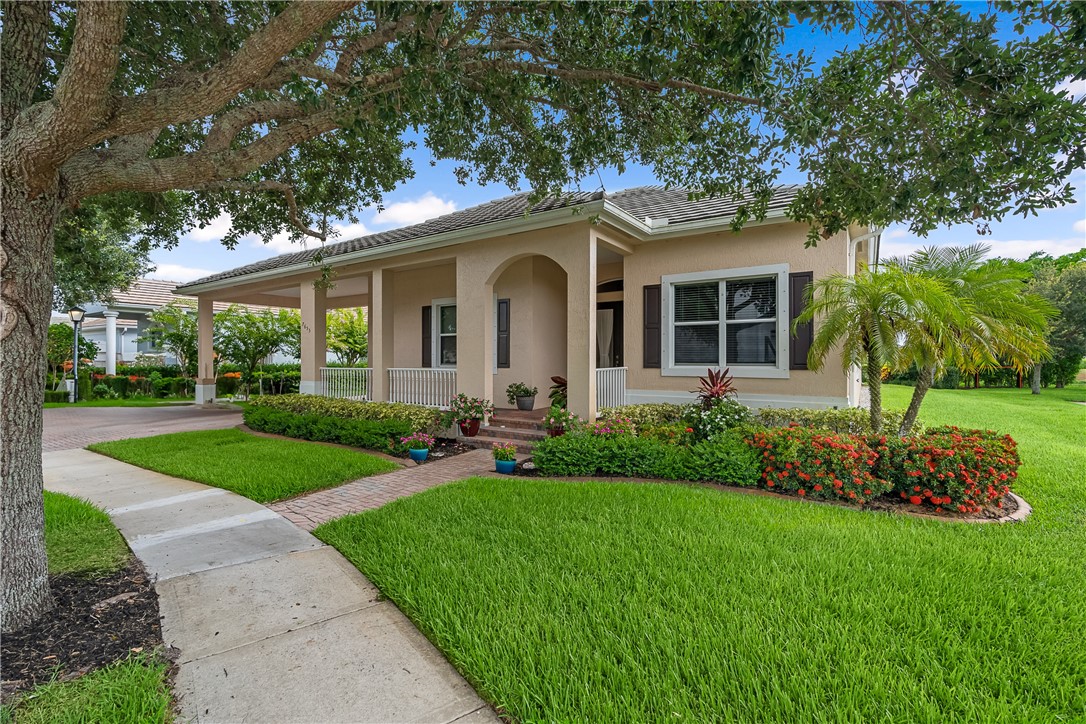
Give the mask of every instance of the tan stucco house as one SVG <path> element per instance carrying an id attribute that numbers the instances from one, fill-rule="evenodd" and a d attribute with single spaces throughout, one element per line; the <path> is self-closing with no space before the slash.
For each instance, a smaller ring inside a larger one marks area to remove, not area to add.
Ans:
<path id="1" fill-rule="evenodd" d="M 441 405 L 457 391 L 503 403 L 505 387 L 517 380 L 539 388 L 541 405 L 552 375 L 567 377 L 570 409 L 586 418 L 613 404 L 688 400 L 706 368 L 730 368 L 743 401 L 754 406 L 841 407 L 858 403 L 860 374 L 843 374 L 839 358 L 829 360 L 823 373 L 806 369 L 810 329 L 791 335 L 790 322 L 801 310 L 803 289 L 811 281 L 835 272 L 855 273 L 858 262 L 876 258 L 879 232 L 856 226 L 805 250 L 806 227 L 786 219 L 785 210 L 799 187 L 777 188 L 765 219 L 733 233 L 730 226 L 738 203 L 723 199 L 689 200 L 687 190 L 640 187 L 612 193 L 588 192 L 531 205 L 528 194 L 511 196 L 406 227 L 325 246 L 322 263 L 334 271 L 332 288 L 316 286 L 315 250 L 303 250 L 223 272 L 179 287 L 175 292 L 198 298 L 201 338 L 198 401 L 213 397 L 212 306 L 223 301 L 300 308 L 302 317 L 302 391 Z M 369 370 L 345 372 L 323 368 L 326 309 L 367 306 L 370 323 Z"/>

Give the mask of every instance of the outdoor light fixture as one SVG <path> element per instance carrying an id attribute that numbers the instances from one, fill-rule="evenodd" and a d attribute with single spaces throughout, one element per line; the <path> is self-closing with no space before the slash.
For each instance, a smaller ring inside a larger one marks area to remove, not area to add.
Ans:
<path id="1" fill-rule="evenodd" d="M 73 306 L 68 312 L 69 317 L 73 324 L 74 332 L 72 371 L 73 375 L 73 382 L 69 398 L 70 402 L 75 403 L 78 399 L 78 371 L 80 327 L 85 315 L 85 310 L 77 306 Z"/>

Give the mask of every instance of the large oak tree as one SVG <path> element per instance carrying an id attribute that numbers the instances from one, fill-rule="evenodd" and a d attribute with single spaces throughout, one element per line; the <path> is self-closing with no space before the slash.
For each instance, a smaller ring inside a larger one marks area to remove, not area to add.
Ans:
<path id="1" fill-rule="evenodd" d="M 252 232 L 267 237 L 284 229 L 323 238 L 329 219 L 348 217 L 411 176 L 410 145 L 421 141 L 434 159 L 457 159 L 459 179 L 529 185 L 541 194 L 560 191 L 604 166 L 648 165 L 662 181 L 716 194 L 754 193 L 737 221 L 758 217 L 781 167 L 792 162 L 811 179 L 789 213 L 812 226 L 812 241 L 852 220 L 879 225 L 904 221 L 921 234 L 943 223 L 993 219 L 1067 202 L 1070 171 L 1083 165 L 1084 106 L 1054 89 L 1085 68 L 1086 12 L 1080 4 L 1036 3 L 1000 6 L 1015 42 L 998 43 L 995 10 L 968 14 L 954 5 L 802 3 L 496 3 L 220 2 L 3 2 L 0 92 L 0 141 L 2 145 L 2 379 L 3 629 L 21 626 L 50 605 L 42 533 L 40 411 L 57 224 L 80 207 L 117 219 L 135 216 L 147 238 L 169 246 L 183 231 L 228 212 L 234 222 L 227 245 Z M 808 52 L 788 49 L 847 33 L 853 42 L 816 68 Z M 797 22 L 812 28 L 811 42 L 785 43 Z"/>

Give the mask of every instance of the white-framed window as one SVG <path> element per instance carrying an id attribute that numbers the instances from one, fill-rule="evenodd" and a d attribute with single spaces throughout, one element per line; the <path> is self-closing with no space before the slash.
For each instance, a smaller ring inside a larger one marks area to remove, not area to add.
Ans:
<path id="1" fill-rule="evenodd" d="M 455 298 L 433 300 L 433 312 L 432 316 L 433 332 L 432 336 L 433 344 L 433 358 L 435 367 L 456 367 L 457 355 L 456 317 L 457 311 Z"/>
<path id="2" fill-rule="evenodd" d="M 788 378 L 788 264 L 763 266 L 662 276 L 662 374 L 670 376 L 702 376 L 707 368 L 730 368 L 732 375 L 739 377 Z"/>

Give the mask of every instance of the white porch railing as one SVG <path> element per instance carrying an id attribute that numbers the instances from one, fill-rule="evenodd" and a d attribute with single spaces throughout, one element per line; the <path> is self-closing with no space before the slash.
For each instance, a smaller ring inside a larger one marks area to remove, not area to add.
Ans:
<path id="1" fill-rule="evenodd" d="M 358 400 L 370 400 L 372 396 L 372 389 L 371 370 L 367 368 L 349 368 L 321 367 L 321 374 L 322 387 L 326 396 Z"/>
<path id="2" fill-rule="evenodd" d="M 456 370 L 443 368 L 389 368 L 389 401 L 398 402 L 434 407 L 444 407 L 456 393 Z"/>
<path id="3" fill-rule="evenodd" d="M 627 367 L 617 367 L 613 368 L 596 368 L 596 405 L 598 410 L 625 405 Z"/>

